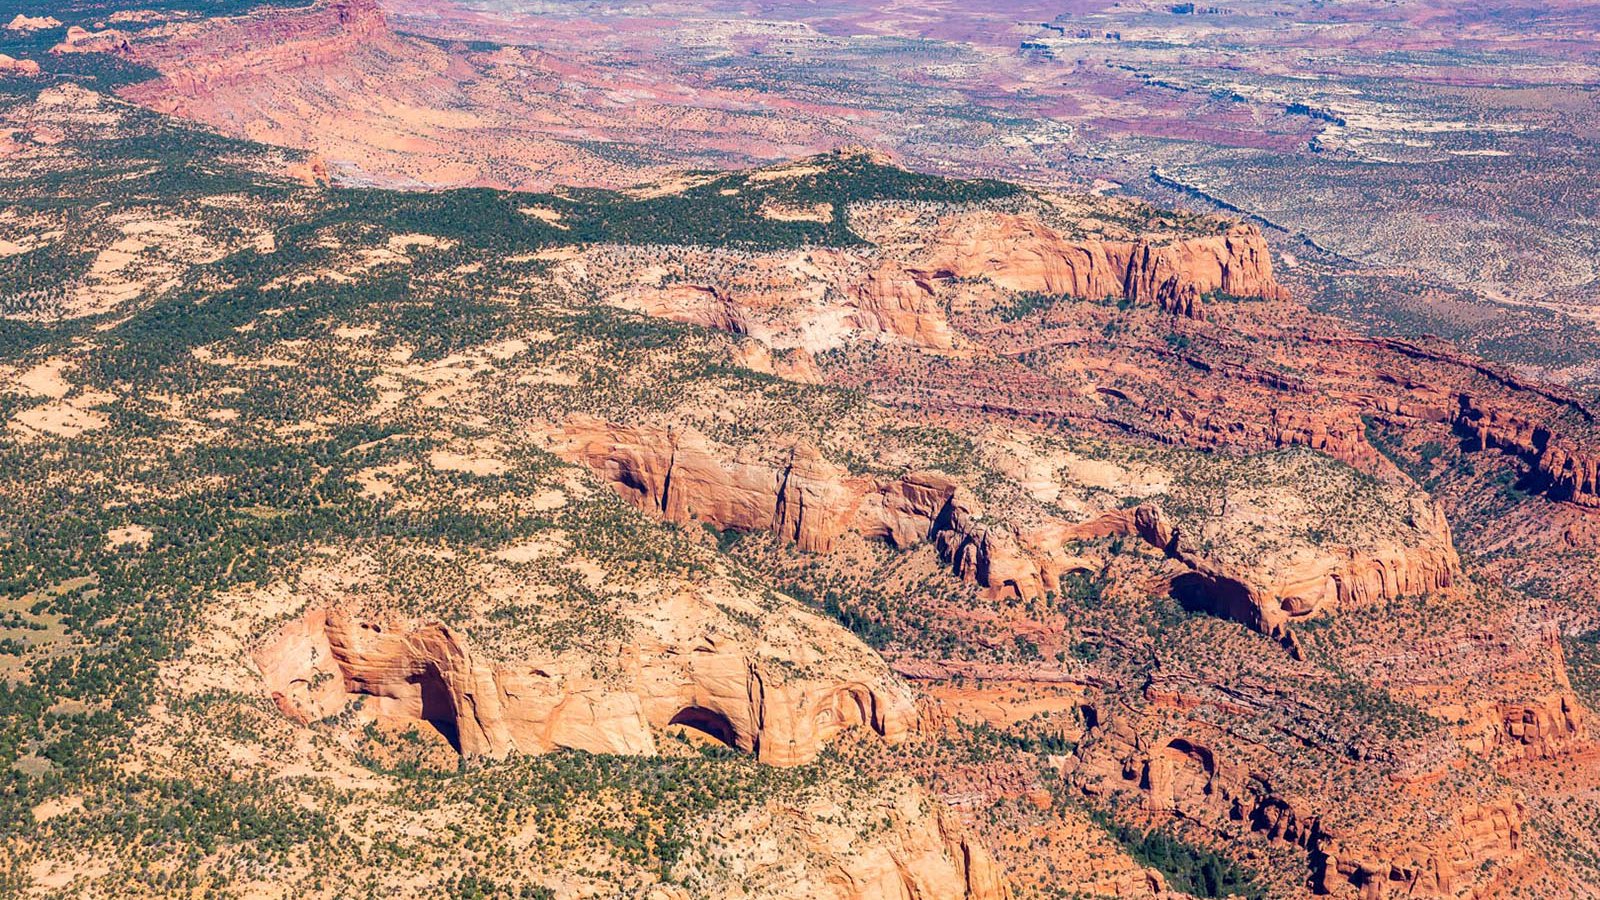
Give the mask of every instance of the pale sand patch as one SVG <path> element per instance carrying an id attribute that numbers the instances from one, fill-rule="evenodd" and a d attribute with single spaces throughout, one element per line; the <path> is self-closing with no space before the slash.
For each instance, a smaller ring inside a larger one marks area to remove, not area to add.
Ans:
<path id="1" fill-rule="evenodd" d="M 823 223 L 832 222 L 834 217 L 834 207 L 832 203 L 823 202 L 805 206 L 790 206 L 773 203 L 764 204 L 759 211 L 763 216 L 774 221 L 793 222 L 805 221 Z"/>
<path id="2" fill-rule="evenodd" d="M 14 415 L 8 426 L 26 438 L 37 438 L 48 434 L 61 437 L 75 437 L 87 431 L 103 428 L 109 425 L 109 420 L 102 414 L 90 409 L 82 408 L 67 401 L 61 400 L 24 410 Z"/>
<path id="3" fill-rule="evenodd" d="M 333 335 L 344 340 L 359 340 L 371 337 L 378 333 L 376 329 L 367 327 L 341 326 L 333 330 Z"/>
<path id="4" fill-rule="evenodd" d="M 229 355 L 219 355 L 207 347 L 191 348 L 191 355 L 198 360 L 211 364 L 229 368 L 238 367 L 249 370 L 254 369 L 288 368 L 300 365 L 297 361 L 276 357 L 264 357 L 257 359 L 242 358 Z"/>
<path id="5" fill-rule="evenodd" d="M 455 246 L 455 241 L 424 234 L 405 234 L 388 237 L 385 246 L 358 248 L 356 257 L 338 268 L 330 268 L 292 276 L 280 276 L 265 283 L 263 289 L 277 290 L 287 286 L 301 286 L 321 281 L 343 284 L 349 283 L 379 267 L 390 265 L 410 265 L 413 261 L 406 251 L 413 248 L 449 249 Z"/>
<path id="6" fill-rule="evenodd" d="M 109 548 L 114 549 L 128 545 L 134 545 L 142 548 L 148 546 L 153 537 L 153 533 L 149 528 L 135 524 L 112 529 L 107 532 L 107 543 Z"/>
<path id="7" fill-rule="evenodd" d="M 440 249 L 452 249 L 455 245 L 455 241 L 431 235 L 416 233 L 410 233 L 399 235 L 393 235 L 387 241 L 387 246 L 391 251 L 403 252 L 414 247 L 420 247 Z"/>
<path id="8" fill-rule="evenodd" d="M 750 182 L 765 182 L 795 179 L 816 174 L 822 174 L 825 170 L 817 165 L 798 162 L 791 164 L 778 166 L 771 168 L 754 171 L 747 176 Z"/>
<path id="9" fill-rule="evenodd" d="M 509 471 L 509 465 L 503 460 L 486 456 L 473 456 L 440 450 L 429 454 L 429 463 L 433 468 L 443 471 L 456 471 L 481 476 L 501 475 Z"/>
<path id="10" fill-rule="evenodd" d="M 547 367 L 520 374 L 516 380 L 519 384 L 531 385 L 536 384 L 562 386 L 574 386 L 579 384 L 578 375 L 557 369 Z"/>
<path id="11" fill-rule="evenodd" d="M 1063 472 L 1080 484 L 1119 492 L 1126 495 L 1143 497 L 1166 492 L 1169 488 L 1169 476 L 1164 472 L 1145 466 L 1129 468 L 1108 461 L 1084 458 L 1073 454 L 1064 454 L 1061 460 Z"/>
<path id="12" fill-rule="evenodd" d="M 592 561 L 583 559 L 575 559 L 565 563 L 565 568 L 577 573 L 585 579 L 589 588 L 596 589 L 602 586 L 606 579 L 607 573 L 605 569 Z"/>
<path id="13" fill-rule="evenodd" d="M 36 822 L 44 822 L 64 814 L 81 810 L 84 805 L 83 797 L 72 796 L 63 798 L 52 798 L 37 805 L 32 809 L 32 814 Z"/>
<path id="14" fill-rule="evenodd" d="M 565 532 L 557 531 L 547 536 L 532 539 L 508 545 L 495 552 L 494 557 L 505 562 L 524 563 L 565 553 L 569 546 Z"/>
<path id="15" fill-rule="evenodd" d="M 360 486 L 362 495 L 371 499 L 384 499 L 396 490 L 396 484 L 406 475 L 415 469 L 415 465 L 403 460 L 383 466 L 371 467 L 357 471 L 354 478 Z"/>
<path id="16" fill-rule="evenodd" d="M 227 248 L 213 243 L 199 233 L 200 220 L 186 218 L 142 219 L 125 222 L 120 227 L 121 237 L 98 251 L 88 271 L 76 287 L 70 313 L 76 317 L 106 312 L 144 295 L 157 296 L 177 286 L 183 271 L 191 265 L 214 262 L 227 252 Z"/>
<path id="17" fill-rule="evenodd" d="M 492 370 L 492 366 L 483 358 L 462 354 L 455 354 L 432 363 L 407 365 L 401 368 L 388 370 L 431 387 L 418 398 L 419 403 L 425 408 L 440 408 L 448 404 L 452 397 L 466 388 L 477 373 Z"/>
<path id="18" fill-rule="evenodd" d="M 101 860 L 81 855 L 76 855 L 71 858 L 58 860 L 44 859 L 37 861 L 29 867 L 28 873 L 33 880 L 35 889 L 54 890 L 66 887 L 78 879 L 91 880 L 101 878 L 111 871 L 110 865 Z"/>
<path id="19" fill-rule="evenodd" d="M 14 240 L 0 239 L 0 257 L 15 255 L 31 251 L 51 243 L 60 238 L 63 233 L 58 230 L 45 233 L 21 235 Z"/>
<path id="20" fill-rule="evenodd" d="M 484 347 L 485 352 L 492 358 L 498 360 L 506 360 L 527 351 L 530 345 L 525 341 L 517 339 L 511 339 Z"/>
<path id="21" fill-rule="evenodd" d="M 61 399 L 70 392 L 71 384 L 62 377 L 62 372 L 70 364 L 65 359 L 56 358 L 42 362 L 17 377 L 17 383 L 30 394 L 53 399 Z"/>
<path id="22" fill-rule="evenodd" d="M 559 489 L 552 489 L 540 493 L 533 498 L 531 502 L 532 508 L 536 511 L 548 511 L 565 507 L 568 501 L 567 494 Z"/>
<path id="23" fill-rule="evenodd" d="M 506 258 L 506 262 L 517 263 L 536 261 L 569 261 L 583 258 L 585 251 L 580 247 L 555 247 L 531 253 L 512 256 Z"/>
<path id="24" fill-rule="evenodd" d="M 562 223 L 562 217 L 559 211 L 546 207 L 534 206 L 520 208 L 520 212 L 540 220 L 548 224 L 563 230 L 567 230 L 571 227 Z"/>
<path id="25" fill-rule="evenodd" d="M 655 182 L 636 186 L 623 190 L 624 195 L 634 199 L 651 199 L 681 193 L 692 188 L 707 184 L 724 176 L 720 173 L 685 174 Z"/>

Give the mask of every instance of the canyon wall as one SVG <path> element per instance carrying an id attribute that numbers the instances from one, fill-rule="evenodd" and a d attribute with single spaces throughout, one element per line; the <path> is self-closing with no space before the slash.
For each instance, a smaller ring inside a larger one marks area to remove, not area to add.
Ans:
<path id="1" fill-rule="evenodd" d="M 1600 452 L 1556 433 L 1550 425 L 1533 420 L 1514 412 L 1508 412 L 1470 394 L 1461 393 L 1452 421 L 1458 429 L 1467 432 L 1480 448 L 1498 449 L 1519 457 L 1532 468 L 1531 486 L 1555 499 L 1587 507 L 1600 507 Z"/>
<path id="2" fill-rule="evenodd" d="M 162 78 L 122 90 L 124 97 L 164 112 L 182 114 L 188 101 L 199 100 L 222 88 L 258 78 L 336 64 L 359 48 L 379 47 L 401 52 L 376 0 L 333 0 L 302 9 L 265 9 L 237 18 L 211 19 L 188 26 L 160 41 L 141 42 L 126 50 L 133 58 L 162 72 Z"/>
<path id="3" fill-rule="evenodd" d="M 1091 795 L 1113 789 L 1140 791 L 1145 811 L 1154 817 L 1173 815 L 1209 823 L 1234 822 L 1241 828 L 1302 849 L 1306 853 L 1309 882 L 1318 893 L 1354 894 L 1372 900 L 1393 894 L 1422 897 L 1458 897 L 1486 887 L 1493 866 L 1514 867 L 1523 860 L 1523 806 L 1511 799 L 1464 804 L 1429 833 L 1398 841 L 1344 833 L 1312 799 L 1275 790 L 1272 775 L 1226 760 L 1207 741 L 1183 735 L 1146 736 L 1121 721 L 1105 724 L 1096 740 L 1079 751 L 1071 777 Z"/>
<path id="4" fill-rule="evenodd" d="M 1324 545 L 1312 556 L 1282 565 L 1239 566 L 1223 563 L 1193 550 L 1181 527 L 1172 524 L 1155 508 L 1142 505 L 1134 510 L 1126 533 L 1139 535 L 1191 570 L 1173 579 L 1173 594 L 1188 608 L 1206 610 L 1272 636 L 1286 637 L 1289 622 L 1321 611 L 1360 607 L 1379 601 L 1446 590 L 1460 579 L 1460 561 L 1443 511 L 1433 506 L 1416 539 L 1403 541 L 1385 535 L 1376 546 L 1361 549 Z"/>
<path id="5" fill-rule="evenodd" d="M 776 765 L 797 765 L 813 760 L 826 742 L 846 728 L 864 727 L 889 740 L 901 740 L 917 719 L 908 689 L 879 662 L 857 671 L 849 659 L 827 660 L 839 669 L 825 677 L 800 677 L 791 668 L 726 638 L 701 631 L 696 639 L 668 645 L 643 636 L 624 651 L 622 683 L 602 683 L 587 662 L 556 657 L 525 663 L 491 664 L 476 658 L 458 632 L 438 623 L 411 629 L 355 619 L 335 611 L 314 610 L 283 628 L 254 655 L 269 694 L 284 713 L 304 724 L 335 716 L 355 701 L 366 715 L 412 720 L 433 725 L 466 758 L 501 758 L 513 751 L 534 754 L 560 748 L 633 755 L 656 752 L 652 728 L 686 725 Z M 678 618 L 673 626 L 692 625 L 693 619 Z"/>
<path id="6" fill-rule="evenodd" d="M 1280 300 L 1288 295 L 1274 280 L 1268 246 L 1256 226 L 1241 223 L 1218 235 L 1146 241 L 1071 240 L 1031 216 L 998 214 L 959 216 L 937 233 L 912 272 L 921 277 L 984 278 L 1011 291 L 1070 296 L 1094 300 L 1113 298 L 1158 305 L 1164 310 L 1193 318 L 1203 318 L 1203 297 L 1214 292 L 1233 296 Z"/>
<path id="7" fill-rule="evenodd" d="M 1587 714 L 1576 697 L 1567 690 L 1518 701 L 1483 701 L 1466 705 L 1444 707 L 1432 711 L 1436 717 L 1466 723 L 1457 729 L 1458 739 L 1467 749 L 1486 755 L 1497 755 L 1516 761 L 1547 760 L 1592 751 L 1594 747 Z"/>
<path id="8" fill-rule="evenodd" d="M 851 475 L 803 443 L 778 453 L 779 461 L 768 461 L 716 444 L 694 431 L 620 426 L 577 415 L 548 434 L 550 450 L 566 460 L 583 464 L 607 481 L 628 501 L 678 523 L 702 522 L 719 529 L 773 532 L 811 552 L 828 552 L 842 535 L 852 533 L 903 549 L 931 542 L 956 575 L 998 594 L 1036 598 L 1059 588 L 1060 577 L 1087 564 L 1067 551 L 1064 543 L 1076 533 L 1073 526 L 1061 525 L 1024 533 L 984 522 L 982 506 L 952 478 L 939 472 L 912 472 L 895 479 Z"/>
<path id="9" fill-rule="evenodd" d="M 811 552 L 827 552 L 848 532 L 904 549 L 931 542 L 956 576 L 984 588 L 993 597 L 1035 598 L 1057 591 L 1068 572 L 1096 570 L 1101 563 L 1074 553 L 1077 542 L 1108 536 L 1137 537 L 1187 568 L 1172 580 L 1173 594 L 1187 606 L 1233 620 L 1272 636 L 1286 636 L 1289 622 L 1319 612 L 1447 589 L 1459 579 L 1459 560 L 1442 513 L 1434 507 L 1412 540 L 1384 534 L 1370 547 L 1317 546 L 1309 554 L 1284 565 L 1232 566 L 1197 552 L 1181 529 L 1150 504 L 1110 511 L 1080 523 L 1052 521 L 1022 529 L 985 521 L 983 506 L 953 479 L 939 472 L 912 472 L 895 479 L 850 475 L 805 444 L 759 459 L 753 451 L 720 446 L 691 430 L 626 427 L 579 415 L 547 434 L 551 451 L 598 474 L 631 503 L 679 523 L 702 522 L 719 529 L 773 532 Z"/>

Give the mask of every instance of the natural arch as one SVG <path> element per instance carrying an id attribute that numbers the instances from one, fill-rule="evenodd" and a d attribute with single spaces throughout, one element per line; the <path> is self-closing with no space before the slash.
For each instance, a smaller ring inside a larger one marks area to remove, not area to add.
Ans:
<path id="1" fill-rule="evenodd" d="M 1086 729 L 1092 730 L 1100 725 L 1100 718 L 1098 710 L 1092 705 L 1088 704 L 1081 704 L 1078 708 L 1079 714 Z"/>
<path id="2" fill-rule="evenodd" d="M 1170 595 L 1187 611 L 1204 613 L 1237 622 L 1262 631 L 1261 616 L 1248 588 L 1239 582 L 1228 578 L 1214 578 L 1198 572 L 1189 572 L 1171 579 Z"/>
<path id="3" fill-rule="evenodd" d="M 1209 748 L 1195 744 L 1183 738 L 1175 738 L 1166 745 L 1169 757 L 1180 762 L 1192 761 L 1198 765 L 1203 774 L 1209 776 L 1215 774 L 1215 762 L 1213 753 Z"/>
<path id="4" fill-rule="evenodd" d="M 873 726 L 876 730 L 873 699 L 869 690 L 862 686 L 853 685 L 837 689 L 819 709 L 817 721 L 820 726 L 844 729 L 862 726 Z"/>
<path id="5" fill-rule="evenodd" d="M 462 751 L 456 704 L 448 683 L 435 665 L 430 663 L 410 679 L 420 688 L 420 718 L 432 725 L 450 744 L 458 752 Z"/>
<path id="6" fill-rule="evenodd" d="M 700 706 L 691 706 L 682 710 L 672 717 L 668 725 L 677 725 L 700 732 L 731 748 L 738 748 L 737 732 L 729 719 L 721 713 Z"/>

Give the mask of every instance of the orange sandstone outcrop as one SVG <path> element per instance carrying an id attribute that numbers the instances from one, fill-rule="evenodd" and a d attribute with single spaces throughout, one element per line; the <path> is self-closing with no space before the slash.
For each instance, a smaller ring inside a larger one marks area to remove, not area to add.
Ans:
<path id="1" fill-rule="evenodd" d="M 62 23 L 57 19 L 51 16 L 31 17 L 19 12 L 6 26 L 7 30 L 23 32 L 28 32 L 60 27 Z"/>
<path id="2" fill-rule="evenodd" d="M 1392 539 L 1359 551 L 1349 547 L 1322 546 L 1314 553 L 1279 561 L 1264 559 L 1252 567 L 1223 564 L 1191 549 L 1180 528 L 1171 525 L 1152 507 L 1142 506 L 1133 511 L 1134 521 L 1130 533 L 1136 533 L 1191 570 L 1173 579 L 1173 594 L 1187 607 L 1207 610 L 1273 636 L 1285 636 L 1288 623 L 1320 611 L 1365 606 L 1377 601 L 1444 590 L 1459 580 L 1460 562 L 1442 511 L 1433 506 L 1431 520 L 1420 523 L 1422 532 L 1413 540 Z"/>
<path id="3" fill-rule="evenodd" d="M 736 860 L 734 871 L 744 875 L 739 890 L 729 891 L 703 886 L 695 892 L 678 885 L 662 885 L 649 892 L 647 900 L 699 900 L 703 897 L 803 897 L 815 900 L 1009 900 L 1012 894 L 1005 877 L 987 849 L 971 835 L 957 816 L 913 780 L 893 777 L 845 793 L 824 789 L 808 797 L 760 802 L 716 824 L 714 844 L 722 855 L 714 861 L 726 868 L 728 855 Z M 699 858 L 685 862 L 699 867 Z"/>
<path id="4" fill-rule="evenodd" d="M 939 472 L 912 472 L 895 479 L 850 475 L 805 444 L 796 444 L 771 461 L 718 445 L 693 430 L 625 427 L 578 415 L 546 435 L 553 453 L 594 470 L 632 504 L 679 523 L 699 521 L 720 529 L 773 532 L 811 552 L 828 552 L 842 534 L 853 533 L 903 549 L 931 542 L 956 576 L 989 590 L 992 595 L 1034 598 L 1059 589 L 1062 576 L 1095 567 L 1071 550 L 1077 541 L 1116 535 L 1139 538 L 1188 569 L 1172 579 L 1173 594 L 1187 606 L 1227 618 L 1272 636 L 1285 636 L 1288 623 L 1320 611 L 1363 606 L 1379 600 L 1444 590 L 1459 579 L 1459 561 L 1442 511 L 1430 506 L 1415 535 L 1382 535 L 1372 547 L 1319 546 L 1279 560 L 1275 555 L 1249 567 L 1220 562 L 1195 551 L 1181 529 L 1150 504 L 1108 512 L 1083 523 L 1049 522 L 1022 530 L 986 521 L 982 505 L 953 479 Z"/>
<path id="5" fill-rule="evenodd" d="M 921 277 L 983 277 L 1006 289 L 1096 299 L 1111 297 L 1158 305 L 1164 310 L 1193 318 L 1202 318 L 1201 298 L 1213 291 L 1246 298 L 1287 299 L 1287 294 L 1274 280 L 1268 247 L 1258 228 L 1242 223 L 1219 235 L 1173 239 L 1160 243 L 1138 241 L 1072 241 L 1030 215 L 995 214 L 955 216 L 930 242 L 928 251 L 912 272 Z"/>
<path id="6" fill-rule="evenodd" d="M 685 282 L 634 286 L 607 297 L 608 304 L 659 318 L 752 337 L 774 349 L 812 352 L 837 347 L 848 337 L 859 336 L 871 340 L 901 342 L 932 350 L 953 350 L 956 337 L 929 283 L 915 279 L 900 267 L 886 263 L 861 273 L 865 262 L 842 250 L 812 249 L 787 258 L 767 260 L 771 282 L 755 286 L 728 286 Z"/>
<path id="7" fill-rule="evenodd" d="M 37 76 L 41 71 L 38 63 L 32 60 L 14 58 L 5 54 L 0 54 L 0 72 L 9 72 L 25 76 Z"/>
<path id="8" fill-rule="evenodd" d="M 581 463 L 604 478 L 628 501 L 677 522 L 699 521 L 720 529 L 775 532 L 810 552 L 827 552 L 842 534 L 854 533 L 904 549 L 931 541 L 958 576 L 996 592 L 1032 598 L 1058 588 L 1061 575 L 1084 565 L 1062 546 L 1070 531 L 1046 530 L 1035 535 L 1019 535 L 1008 527 L 985 524 L 980 504 L 951 478 L 939 472 L 913 472 L 895 479 L 853 475 L 823 458 L 815 449 L 801 443 L 785 451 L 778 462 L 767 462 L 715 444 L 693 430 L 621 427 L 588 417 L 573 417 L 548 435 L 551 450 L 569 461 Z"/>
<path id="9" fill-rule="evenodd" d="M 864 330 L 899 337 L 915 345 L 938 350 L 948 350 L 954 348 L 954 335 L 926 279 L 919 279 L 890 263 L 883 263 L 863 279 L 849 286 L 847 294 L 855 300 L 855 323 Z"/>
<path id="10" fill-rule="evenodd" d="M 1531 466 L 1537 487 L 1555 499 L 1590 507 L 1600 507 L 1600 452 L 1555 433 L 1549 425 L 1529 419 L 1522 415 L 1498 409 L 1471 395 L 1463 393 L 1459 397 L 1459 407 L 1453 419 L 1457 428 L 1468 432 L 1480 447 L 1498 449 L 1521 458 Z"/>
<path id="11" fill-rule="evenodd" d="M 1382 898 L 1392 893 L 1420 897 L 1454 897 L 1484 886 L 1484 876 L 1491 864 L 1516 865 L 1522 858 L 1523 808 L 1510 799 L 1464 805 L 1430 834 L 1400 845 L 1349 838 L 1328 822 L 1327 810 L 1318 809 L 1313 799 L 1275 790 L 1272 775 L 1224 760 L 1208 742 L 1181 735 L 1146 738 L 1122 721 L 1113 721 L 1100 732 L 1101 739 L 1080 750 L 1074 779 L 1092 794 L 1118 783 L 1142 791 L 1146 811 L 1153 815 L 1175 815 L 1202 821 L 1233 821 L 1272 840 L 1298 846 L 1307 853 L 1310 885 L 1320 894 L 1353 890 L 1363 898 Z"/>
<path id="12" fill-rule="evenodd" d="M 631 309 L 650 316 L 743 335 L 749 333 L 749 327 L 744 310 L 724 291 L 715 287 L 684 283 L 678 283 L 658 288 L 640 288 L 612 298 L 612 304 L 625 309 Z"/>
<path id="13" fill-rule="evenodd" d="M 1485 701 L 1466 706 L 1449 706 L 1433 710 L 1435 717 L 1466 723 L 1457 729 L 1458 737 L 1464 747 L 1483 754 L 1499 753 L 1514 760 L 1554 759 L 1570 754 L 1591 751 L 1594 747 L 1586 712 L 1576 698 L 1570 692 L 1562 691 L 1523 701 Z"/>
<path id="14" fill-rule="evenodd" d="M 140 42 L 136 52 L 137 59 L 162 71 L 163 78 L 127 90 L 128 96 L 165 112 L 183 111 L 186 102 L 205 97 L 213 91 L 236 81 L 335 63 L 361 46 L 376 44 L 399 52 L 401 48 L 393 42 L 383 10 L 374 0 L 333 0 L 304 9 L 266 10 L 235 18 L 205 20 L 158 42 Z"/>
<path id="15" fill-rule="evenodd" d="M 79 26 L 68 27 L 64 40 L 51 48 L 50 52 L 54 54 L 79 53 L 124 53 L 130 50 L 130 46 L 125 35 L 121 32 L 113 29 L 96 32 L 91 32 Z"/>
<path id="16" fill-rule="evenodd" d="M 540 753 L 563 747 L 601 753 L 654 754 L 653 728 L 684 724 L 778 766 L 810 762 L 830 738 L 847 728 L 866 727 L 891 741 L 907 734 L 916 716 L 908 689 L 880 664 L 866 671 L 841 671 L 831 678 L 801 677 L 781 664 L 707 632 L 681 644 L 662 644 L 645 635 L 624 653 L 625 684 L 610 685 L 594 680 L 589 664 L 559 657 L 513 664 L 492 664 L 477 658 L 461 635 L 446 625 L 432 624 L 412 629 L 353 619 L 337 612 L 313 611 L 285 627 L 254 654 L 268 692 L 284 713 L 304 724 L 337 715 L 355 700 L 364 714 L 429 722 L 466 758 L 501 758 L 511 752 Z M 672 609 L 674 628 L 692 620 L 690 609 Z"/>
<path id="17" fill-rule="evenodd" d="M 1002 900 L 1011 896 L 995 861 L 981 844 L 970 838 L 952 813 L 945 807 L 918 796 L 919 792 L 907 792 L 888 815 L 889 830 L 885 840 L 858 850 L 852 857 L 841 860 L 838 870 L 841 891 L 839 896 L 848 900 L 901 900 L 905 898 L 926 898 L 930 900 Z M 814 827 L 807 827 L 807 850 L 838 853 L 842 848 L 836 847 Z"/>

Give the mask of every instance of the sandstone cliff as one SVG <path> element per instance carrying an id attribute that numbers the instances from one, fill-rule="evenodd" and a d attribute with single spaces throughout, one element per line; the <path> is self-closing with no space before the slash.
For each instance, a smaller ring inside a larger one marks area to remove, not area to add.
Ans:
<path id="1" fill-rule="evenodd" d="M 50 52 L 54 54 L 95 53 L 126 53 L 131 49 L 126 37 L 123 33 L 114 29 L 92 32 L 78 26 L 73 26 L 68 28 L 63 41 L 52 47 Z"/>
<path id="2" fill-rule="evenodd" d="M 1591 751 L 1593 747 L 1587 713 L 1574 695 L 1566 690 L 1520 701 L 1482 701 L 1469 705 L 1449 706 L 1433 711 L 1436 716 L 1465 723 L 1458 728 L 1459 739 L 1464 747 L 1479 753 L 1501 755 L 1514 760 L 1533 760 L 1554 759 L 1570 754 Z"/>
<path id="3" fill-rule="evenodd" d="M 807 678 L 747 647 L 695 630 L 692 609 L 680 608 L 668 628 L 696 638 L 663 644 L 646 638 L 629 647 L 624 664 L 627 683 L 609 686 L 596 680 L 582 659 L 558 657 L 525 663 L 491 664 L 476 657 L 461 634 L 437 623 L 409 629 L 315 609 L 287 626 L 254 655 L 268 691 L 283 712 L 304 723 L 337 715 L 355 700 L 365 715 L 413 720 L 431 724 L 467 758 L 500 758 L 513 751 L 534 754 L 565 747 L 599 753 L 652 754 L 656 750 L 652 729 L 676 724 L 693 728 L 777 766 L 811 761 L 829 739 L 844 729 L 863 726 L 890 740 L 900 740 L 916 720 L 908 689 L 879 664 L 868 671 L 842 671 L 830 678 Z"/>
<path id="4" fill-rule="evenodd" d="M 10 31 L 29 32 L 43 30 L 60 27 L 62 23 L 52 16 L 31 17 L 18 12 L 5 27 Z"/>
<path id="5" fill-rule="evenodd" d="M 1364 898 L 1382 898 L 1392 893 L 1423 897 L 1455 897 L 1486 887 L 1485 874 L 1493 865 L 1514 866 L 1522 860 L 1523 807 L 1510 799 L 1464 805 L 1429 834 L 1396 846 L 1346 834 L 1329 822 L 1329 810 L 1319 809 L 1315 799 L 1275 790 L 1273 775 L 1227 761 L 1206 741 L 1181 735 L 1146 736 L 1122 721 L 1106 724 L 1097 741 L 1080 752 L 1072 778 L 1094 794 L 1119 784 L 1142 793 L 1146 811 L 1153 815 L 1176 815 L 1201 821 L 1239 823 L 1240 827 L 1304 850 L 1310 870 L 1308 880 L 1318 893 L 1354 892 Z"/>
<path id="6" fill-rule="evenodd" d="M 139 61 L 163 71 L 163 78 L 125 90 L 128 97 L 166 112 L 181 112 L 187 103 L 233 83 L 335 63 L 359 47 L 379 46 L 398 50 L 381 7 L 373 0 L 333 0 L 302 9 L 266 9 L 236 18 L 207 20 L 157 42 L 143 42 L 129 49 Z"/>
<path id="7" fill-rule="evenodd" d="M 17 59 L 5 54 L 0 54 L 0 72 L 8 72 L 23 76 L 37 76 L 40 72 L 40 68 L 37 62 L 29 59 Z"/>
<path id="8" fill-rule="evenodd" d="M 895 777 L 846 795 L 825 787 L 813 796 L 786 801 L 769 800 L 716 823 L 710 844 L 722 850 L 712 861 L 691 856 L 679 868 L 693 872 L 734 870 L 737 884 L 718 877 L 698 883 L 693 890 L 677 886 L 660 886 L 647 895 L 648 900 L 706 900 L 804 897 L 819 900 L 1010 900 L 1011 890 L 988 850 L 972 837 L 954 813 L 914 781 Z"/>
<path id="9" fill-rule="evenodd" d="M 764 461 L 747 450 L 719 446 L 693 430 L 621 427 L 588 417 L 575 417 L 548 433 L 550 450 L 597 473 L 633 504 L 680 523 L 702 522 L 719 529 L 774 532 L 810 552 L 828 552 L 842 534 L 853 533 L 904 549 L 931 542 L 955 575 L 996 595 L 1032 599 L 1058 590 L 1065 574 L 1099 567 L 1073 550 L 1079 541 L 1106 536 L 1137 537 L 1186 568 L 1172 579 L 1172 592 L 1183 603 L 1281 638 L 1290 622 L 1315 613 L 1447 589 L 1459 578 L 1459 562 L 1444 516 L 1429 505 L 1412 535 L 1380 535 L 1361 547 L 1325 545 L 1263 555 L 1251 565 L 1224 562 L 1198 552 L 1183 530 L 1152 505 L 1111 511 L 1082 522 L 1049 521 L 1022 529 L 986 521 L 982 505 L 953 479 L 938 472 L 913 472 L 895 479 L 851 475 L 802 443 Z"/>
<path id="10" fill-rule="evenodd" d="M 1452 586 L 1460 577 L 1460 563 L 1443 513 L 1435 506 L 1420 535 L 1412 540 L 1384 540 L 1376 546 L 1359 549 L 1322 545 L 1315 554 L 1299 554 L 1278 561 L 1265 556 L 1249 567 L 1220 562 L 1194 550 L 1181 528 L 1170 523 L 1157 508 L 1142 506 L 1133 511 L 1125 533 L 1135 533 L 1191 570 L 1173 579 L 1173 594 L 1188 607 L 1207 610 L 1273 636 L 1285 636 L 1288 623 L 1320 611 L 1364 606 L 1377 601 L 1444 590 Z"/>
<path id="11" fill-rule="evenodd" d="M 1146 241 L 1071 240 L 1032 216 L 1007 214 L 967 214 L 954 218 L 933 236 L 925 253 L 912 271 L 921 277 L 985 278 L 1008 290 L 1095 299 L 1113 298 L 1158 305 L 1161 309 L 1193 318 L 1203 318 L 1203 296 L 1215 292 L 1241 297 L 1287 300 L 1287 293 L 1274 281 L 1269 250 L 1258 228 L 1243 223 L 1215 236 L 1173 238 L 1157 243 Z"/>
<path id="12" fill-rule="evenodd" d="M 699 521 L 720 529 L 771 531 L 812 552 L 828 552 L 843 533 L 854 533 L 904 549 L 931 541 L 959 577 L 995 592 L 1034 598 L 1057 588 L 1062 574 L 1084 565 L 1063 546 L 1072 533 L 1053 528 L 1026 534 L 984 522 L 980 503 L 948 476 L 937 472 L 913 472 L 894 480 L 851 475 L 802 443 L 780 454 L 779 462 L 764 461 L 715 444 L 694 431 L 618 426 L 587 417 L 574 417 L 549 433 L 550 450 L 599 474 L 630 502 L 677 522 Z"/>
<path id="13" fill-rule="evenodd" d="M 1453 424 L 1471 435 L 1478 447 L 1498 449 L 1520 457 L 1532 467 L 1534 485 L 1554 499 L 1568 501 L 1585 507 L 1600 507 L 1600 452 L 1554 432 L 1548 424 L 1531 420 L 1514 412 L 1504 411 L 1479 398 L 1464 393 L 1459 396 Z"/>
<path id="14" fill-rule="evenodd" d="M 752 271 L 737 283 L 718 283 L 713 280 L 631 285 L 606 296 L 611 305 L 674 321 L 752 337 L 769 348 L 810 353 L 836 348 L 853 339 L 902 343 L 944 352 L 956 347 L 956 336 L 931 285 L 891 263 L 874 264 L 849 251 L 815 248 L 804 252 L 747 262 Z"/>

